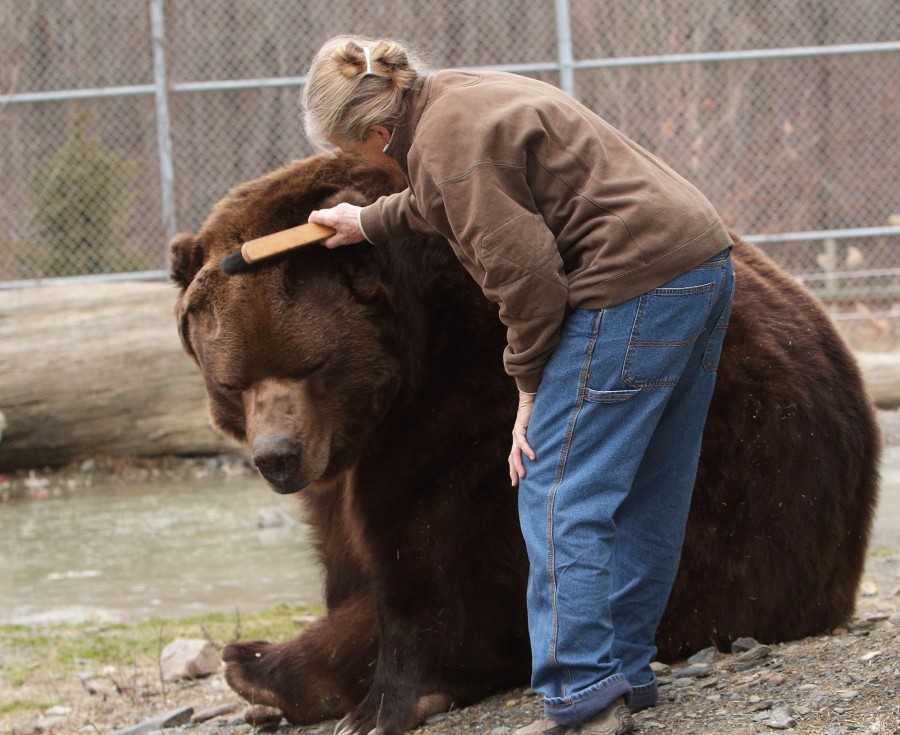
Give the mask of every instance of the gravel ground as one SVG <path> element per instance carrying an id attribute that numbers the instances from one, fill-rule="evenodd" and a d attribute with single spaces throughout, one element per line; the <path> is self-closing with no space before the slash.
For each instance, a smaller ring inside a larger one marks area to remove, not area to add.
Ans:
<path id="1" fill-rule="evenodd" d="M 744 653 L 706 651 L 699 663 L 684 662 L 660 668 L 661 700 L 657 706 L 635 715 L 636 732 L 675 735 L 752 735 L 787 730 L 794 734 L 843 735 L 850 733 L 900 735 L 900 549 L 877 549 L 869 556 L 855 616 L 849 626 L 822 636 L 771 646 L 761 645 Z M 244 719 L 244 705 L 228 688 L 221 673 L 201 680 L 162 685 L 155 665 L 110 665 L 101 671 L 77 676 L 49 672 L 45 679 L 15 682 L 5 673 L 18 666 L 39 666 L 25 654 L 0 646 L 0 731 L 15 735 L 109 733 L 144 725 L 132 735 L 160 730 L 159 715 L 190 706 L 193 716 L 184 713 L 173 722 L 188 720 L 164 731 L 168 735 L 246 735 L 258 729 Z M 541 700 L 528 689 L 516 689 L 489 698 L 475 705 L 435 717 L 416 731 L 417 735 L 508 735 L 509 731 L 538 717 Z M 95 473 L 99 482 L 105 476 L 143 478 L 149 475 L 174 474 L 197 466 L 171 461 L 156 466 L 98 463 Z M 900 446 L 900 412 L 880 412 L 886 445 Z M 330 735 L 334 722 L 299 729 L 283 723 L 267 727 L 281 735 Z M 42 484 L 34 474 L 0 480 L 0 493 L 17 493 Z M 41 713 L 14 704 L 30 701 L 53 703 Z M 61 474 L 58 483 L 72 482 Z"/>

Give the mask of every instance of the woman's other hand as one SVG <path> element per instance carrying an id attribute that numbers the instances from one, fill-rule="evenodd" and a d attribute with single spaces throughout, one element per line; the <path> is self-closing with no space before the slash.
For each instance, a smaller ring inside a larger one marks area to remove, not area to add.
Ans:
<path id="1" fill-rule="evenodd" d="M 526 473 L 522 457 L 523 453 L 533 461 L 536 457 L 535 453 L 527 441 L 527 429 L 532 413 L 535 398 L 534 394 L 524 393 L 520 391 L 519 396 L 517 415 L 512 433 L 512 448 L 508 458 L 511 483 L 514 487 L 518 486 L 520 479 L 524 478 Z"/>

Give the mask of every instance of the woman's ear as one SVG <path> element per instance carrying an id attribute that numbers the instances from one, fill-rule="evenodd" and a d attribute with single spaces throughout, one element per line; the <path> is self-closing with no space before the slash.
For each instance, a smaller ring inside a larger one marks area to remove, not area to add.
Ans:
<path id="1" fill-rule="evenodd" d="M 369 130 L 369 135 L 374 136 L 378 139 L 382 149 L 388 145 L 392 136 L 392 131 L 384 125 L 377 124 L 370 127 Z"/>

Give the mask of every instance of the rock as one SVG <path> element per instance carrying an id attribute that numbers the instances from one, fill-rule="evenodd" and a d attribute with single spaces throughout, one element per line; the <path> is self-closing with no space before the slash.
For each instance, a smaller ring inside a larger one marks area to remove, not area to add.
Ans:
<path id="1" fill-rule="evenodd" d="M 878 650 L 867 653 L 860 658 L 860 661 L 864 662 L 868 662 L 882 655 L 884 651 Z"/>
<path id="2" fill-rule="evenodd" d="M 854 699 L 859 695 L 858 691 L 854 690 L 839 690 L 836 695 L 842 700 L 846 701 L 850 701 Z"/>
<path id="3" fill-rule="evenodd" d="M 194 711 L 193 707 L 188 706 L 169 711 L 156 717 L 149 719 L 138 725 L 115 731 L 110 735 L 146 735 L 163 729 L 176 727 L 188 723 Z"/>
<path id="4" fill-rule="evenodd" d="M 175 639 L 163 649 L 160 660 L 161 673 L 164 680 L 171 681 L 207 676 L 220 670 L 221 662 L 218 653 L 211 643 L 204 639 Z"/>
<path id="5" fill-rule="evenodd" d="M 687 660 L 689 664 L 710 664 L 716 661 L 720 656 L 719 652 L 716 648 L 711 646 L 701 650 L 691 656 Z"/>
<path id="6" fill-rule="evenodd" d="M 72 708 L 67 706 L 53 706 L 44 711 L 44 715 L 51 717 L 63 717 L 68 715 L 72 713 Z"/>
<path id="7" fill-rule="evenodd" d="M 257 523 L 257 528 L 271 528 L 290 527 L 297 526 L 298 522 L 292 518 L 279 508 L 275 507 L 261 509 L 258 514 Z"/>
<path id="8" fill-rule="evenodd" d="M 789 729 L 795 727 L 797 723 L 793 717 L 789 706 L 785 705 L 772 710 L 769 719 L 764 722 L 770 728 L 782 730 Z"/>
<path id="9" fill-rule="evenodd" d="M 676 678 L 699 678 L 709 676 L 713 671 L 712 665 L 708 663 L 695 663 L 683 668 L 677 669 L 672 672 L 672 676 Z"/>
<path id="10" fill-rule="evenodd" d="M 876 596 L 878 593 L 878 588 L 873 582 L 869 581 L 864 581 L 860 586 L 860 594 L 865 597 Z"/>
<path id="11" fill-rule="evenodd" d="M 761 645 L 758 641 L 751 637 L 741 637 L 732 642 L 731 647 L 732 653 L 738 654 L 747 651 L 751 650 Z"/>
<path id="12" fill-rule="evenodd" d="M 650 665 L 651 669 L 655 676 L 659 677 L 664 676 L 668 676 L 671 672 L 671 667 L 668 665 L 657 661 L 653 661 Z"/>
<path id="13" fill-rule="evenodd" d="M 754 647 L 736 654 L 735 660 L 739 663 L 743 663 L 760 660 L 770 655 L 772 650 L 770 646 L 761 644 L 758 644 Z"/>

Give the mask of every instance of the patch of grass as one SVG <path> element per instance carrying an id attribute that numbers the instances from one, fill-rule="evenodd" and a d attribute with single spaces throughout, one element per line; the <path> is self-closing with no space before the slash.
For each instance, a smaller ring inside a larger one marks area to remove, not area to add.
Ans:
<path id="1" fill-rule="evenodd" d="M 213 614 L 170 620 L 154 619 L 127 624 L 99 625 L 95 623 L 36 626 L 0 625 L 0 653 L 7 659 L 5 673 L 8 682 L 14 686 L 21 686 L 39 672 L 69 673 L 89 667 L 115 666 L 119 667 L 156 662 L 160 650 L 175 638 L 210 638 L 217 647 L 237 638 L 245 640 L 253 639 L 284 640 L 296 636 L 301 628 L 297 619 L 324 613 L 323 607 L 292 607 L 281 605 L 263 612 L 250 614 Z"/>
<path id="2" fill-rule="evenodd" d="M 49 708 L 51 705 L 47 703 L 31 701 L 16 700 L 5 704 L 0 704 L 0 716 L 22 711 L 43 711 Z"/>

